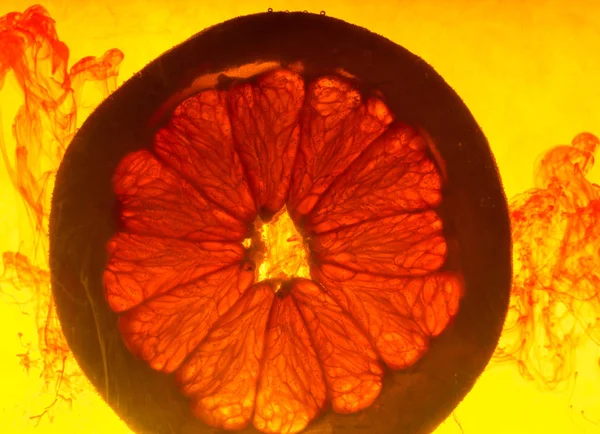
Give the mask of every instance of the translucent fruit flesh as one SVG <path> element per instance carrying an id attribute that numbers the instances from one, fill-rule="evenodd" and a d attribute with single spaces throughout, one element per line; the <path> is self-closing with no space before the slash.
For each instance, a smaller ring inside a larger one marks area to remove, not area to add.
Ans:
<path id="1" fill-rule="evenodd" d="M 131 352 L 157 370 L 173 372 L 182 392 L 190 399 L 192 412 L 211 426 L 236 430 L 251 423 L 265 433 L 294 433 L 302 430 L 329 405 L 337 413 L 353 413 L 371 405 L 381 391 L 385 366 L 397 370 L 414 364 L 426 351 L 431 337 L 439 335 L 456 315 L 463 290 L 459 274 L 441 270 L 448 254 L 440 217 L 434 209 L 441 201 L 441 178 L 426 150 L 425 140 L 411 127 L 396 121 L 380 98 L 363 99 L 350 82 L 335 76 L 322 77 L 308 83 L 291 70 L 277 69 L 226 91 L 206 90 L 179 104 L 168 124 L 155 137 L 154 152 L 139 151 L 124 157 L 116 172 L 113 185 L 119 200 L 122 229 L 108 244 L 109 259 L 104 275 L 106 300 L 119 316 L 120 333 Z"/>

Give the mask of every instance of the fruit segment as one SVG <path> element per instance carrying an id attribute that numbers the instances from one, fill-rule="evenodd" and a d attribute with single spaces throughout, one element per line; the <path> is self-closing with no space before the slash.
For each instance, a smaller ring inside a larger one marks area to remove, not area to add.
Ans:
<path id="1" fill-rule="evenodd" d="M 425 210 L 438 205 L 441 199 L 441 178 L 436 167 L 428 155 L 425 141 L 413 128 L 401 123 L 393 125 L 371 145 L 365 151 L 345 172 L 341 174 L 323 195 L 306 220 L 306 229 L 310 232 L 320 233 L 372 219 L 421 210 Z"/>
<path id="2" fill-rule="evenodd" d="M 318 360 L 305 323 L 292 297 L 275 298 L 269 322 L 266 339 L 266 346 L 259 383 L 254 420 L 254 426 L 264 433 L 295 433 L 304 429 L 307 425 L 324 407 L 326 400 L 326 386 L 324 381 L 322 368 Z"/>
<path id="3" fill-rule="evenodd" d="M 381 392 L 383 372 L 378 355 L 356 323 L 334 300 L 311 281 L 306 279 L 296 279 L 290 293 L 299 308 L 310 335 L 312 343 L 322 367 L 328 391 L 328 397 L 331 401 L 333 409 L 339 413 L 353 413 L 369 406 Z"/>
<path id="4" fill-rule="evenodd" d="M 442 266 L 446 258 L 447 246 L 441 231 L 442 223 L 438 215 L 431 210 L 423 213 L 405 214 L 373 220 L 312 237 L 309 242 L 310 250 L 318 261 L 338 264 L 355 271 L 393 276 L 422 275 L 436 270 Z"/>
<path id="5" fill-rule="evenodd" d="M 121 162 L 114 177 L 114 189 L 121 205 L 120 216 L 125 229 L 134 233 L 173 238 L 179 238 L 194 241 L 227 241 L 242 240 L 247 232 L 247 227 L 240 221 L 208 201 L 187 182 L 171 170 L 162 164 L 149 151 L 139 151 L 128 155 Z"/>
<path id="6" fill-rule="evenodd" d="M 177 287 L 164 294 L 151 298 L 120 316 L 119 327 L 125 343 L 131 352 L 138 357 L 147 361 L 153 369 L 170 372 L 176 369 L 183 361 L 202 341 L 215 322 L 231 308 L 252 283 L 241 266 L 237 264 L 204 276 L 191 282 Z"/>
<path id="7" fill-rule="evenodd" d="M 360 94 L 350 83 L 340 78 L 332 77 L 324 77 L 316 80 L 309 85 L 304 106 L 300 116 L 300 143 L 295 163 L 288 207 L 295 218 L 308 214 L 312 210 L 319 198 L 331 184 L 360 154 L 371 142 L 379 136 L 392 121 L 392 114 L 381 100 L 372 97 L 363 102 Z"/>
<path id="8" fill-rule="evenodd" d="M 207 242 L 197 243 L 170 238 L 151 237 L 125 233 L 118 233 L 108 242 L 107 249 L 109 260 L 104 270 L 103 280 L 106 298 L 111 308 L 116 312 L 126 311 L 148 299 L 162 294 L 175 287 L 242 260 L 244 253 L 243 247 L 236 243 Z"/>
<path id="9" fill-rule="evenodd" d="M 255 404 L 256 388 L 260 370 L 260 361 L 263 356 L 267 323 L 274 297 L 274 293 L 269 284 L 257 284 L 246 293 L 233 308 L 220 318 L 206 338 L 180 369 L 176 372 L 176 380 L 184 394 L 191 398 L 191 407 L 194 414 L 212 426 L 227 429 L 239 429 L 245 427 L 251 420 Z"/>
<path id="10" fill-rule="evenodd" d="M 274 214 L 281 209 L 287 198 L 291 175 L 299 140 L 298 116 L 304 100 L 304 83 L 300 76 L 288 70 L 276 70 L 260 77 L 256 84 L 245 84 L 234 86 L 229 93 L 229 104 L 231 115 L 231 122 L 238 152 L 259 208 L 263 208 L 267 213 Z"/>
<path id="11" fill-rule="evenodd" d="M 206 90 L 187 99 L 178 106 L 168 124 L 157 133 L 154 144 L 154 150 L 162 161 L 171 167 L 211 201 L 246 223 L 251 222 L 256 214 L 256 207 L 238 154 L 235 149 L 227 106 L 227 92 L 214 90 Z"/>
<path id="12" fill-rule="evenodd" d="M 400 369 L 408 367 L 421 357 L 428 347 L 429 337 L 439 334 L 447 325 L 456 312 L 461 294 L 461 287 L 458 280 L 450 275 L 443 273 L 425 278 L 392 278 L 359 273 L 334 265 L 324 265 L 313 270 L 313 278 L 322 285 L 338 304 L 354 318 L 366 332 L 381 357 L 391 369 Z"/>

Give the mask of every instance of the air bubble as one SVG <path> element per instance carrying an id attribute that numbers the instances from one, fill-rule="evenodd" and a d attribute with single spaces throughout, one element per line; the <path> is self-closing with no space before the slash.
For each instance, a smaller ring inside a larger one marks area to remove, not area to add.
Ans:
<path id="1" fill-rule="evenodd" d="M 326 13 L 323 9 L 321 12 L 320 10 L 320 15 L 321 15 L 325 16 L 326 14 Z"/>
<path id="2" fill-rule="evenodd" d="M 273 12 L 273 8 L 268 8 L 268 12 Z"/>

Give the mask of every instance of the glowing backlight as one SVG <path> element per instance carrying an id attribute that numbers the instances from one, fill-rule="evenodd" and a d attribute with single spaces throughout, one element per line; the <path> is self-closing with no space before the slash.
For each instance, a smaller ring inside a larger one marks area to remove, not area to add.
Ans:
<path id="1" fill-rule="evenodd" d="M 23 347 L 12 361 L 33 378 L 41 377 L 41 392 L 26 407 L 17 409 L 23 427 L 38 422 L 52 432 L 61 423 L 72 430 L 72 416 L 62 416 L 61 411 L 91 389 L 73 359 L 62 335 L 50 293 L 47 251 L 49 203 L 56 169 L 69 142 L 89 112 L 103 99 L 115 90 L 123 55 L 119 50 L 110 50 L 100 57 L 85 58 L 69 67 L 69 50 L 59 39 L 51 19 L 43 10 L 33 9 L 24 14 L 10 14 L 0 18 L 0 108 L 5 122 L 0 137 L 5 170 L 2 174 L 4 192 L 22 197 L 24 212 L 9 221 L 10 211 L 5 212 L 7 240 L 3 245 L 3 272 L 0 283 L 3 301 L 19 306 L 17 317 L 23 312 L 35 325 L 19 334 Z M 576 432 L 594 432 L 597 427 L 597 411 L 593 399 L 595 385 L 582 384 L 582 374 L 574 375 L 577 370 L 597 373 L 597 357 L 584 355 L 585 368 L 579 367 L 582 347 L 596 348 L 600 304 L 598 298 L 599 278 L 595 258 L 598 252 L 598 186 L 593 183 L 593 158 L 596 139 L 590 134 L 578 135 L 572 144 L 559 147 L 547 153 L 535 170 L 536 189 L 510 199 L 513 225 L 515 280 L 506 330 L 493 360 L 509 366 L 515 364 L 526 378 L 535 380 L 539 388 L 570 389 L 575 407 L 567 418 L 576 419 L 583 413 L 585 421 L 576 428 L 572 420 L 560 423 Z M 537 153 L 557 142 L 565 142 L 584 128 L 598 128 L 584 117 L 585 108 L 567 107 L 564 124 L 556 135 L 539 136 Z M 465 432 L 480 432 L 469 427 L 480 417 L 468 399 L 456 412 Z M 511 165 L 503 163 L 499 154 L 510 194 L 527 187 L 527 182 L 518 183 Z M 478 114 L 487 103 L 475 98 L 477 85 L 470 87 L 455 76 L 454 82 L 473 93 L 463 92 Z M 507 142 L 523 143 L 498 132 L 506 123 L 490 123 L 486 130 L 491 140 L 501 136 Z M 526 413 L 532 424 L 551 419 L 528 408 Z M 439 428 L 439 432 L 457 432 L 456 424 L 449 422 Z M 280 268 L 276 267 L 261 276 L 281 275 Z M 519 419 L 512 428 L 530 432 Z M 550 123 L 554 116 L 549 108 L 543 124 Z M 598 90 L 585 85 L 585 94 L 593 95 Z M 293 235 L 282 241 L 293 245 L 298 241 Z M 90 410 L 100 415 L 98 399 Z M 115 432 L 127 432 L 126 428 L 117 423 Z M 512 87 L 507 80 L 505 87 L 498 86 L 500 93 Z M 91 51 L 100 56 L 103 49 L 92 47 Z M 89 418 L 89 408 L 85 406 L 83 419 Z M 6 102 L 19 101 L 14 110 Z M 424 53 L 432 43 L 422 42 Z M 527 125 L 517 125 L 513 130 L 527 129 Z M 77 46 L 73 38 L 65 39 L 70 45 Z M 490 376 L 494 371 L 499 365 L 492 362 Z M 1 206 L 14 207 L 7 199 Z M 315 219 L 312 225 L 328 224 Z M 573 381 L 580 387 L 572 393 Z M 248 397 L 241 407 L 251 405 Z M 542 109 L 535 119 L 544 118 Z M 253 246 L 250 238 L 243 247 Z M 127 59 L 136 55 L 127 50 Z M 149 60 L 151 56 L 139 63 L 138 68 Z M 509 93 L 519 94 L 519 87 Z M 293 270 L 307 270 L 300 265 Z M 521 173 L 529 173 L 529 165 Z"/>

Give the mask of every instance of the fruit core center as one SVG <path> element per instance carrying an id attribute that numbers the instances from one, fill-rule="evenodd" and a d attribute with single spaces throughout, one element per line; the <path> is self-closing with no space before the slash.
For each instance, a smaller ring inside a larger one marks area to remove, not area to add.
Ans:
<path id="1" fill-rule="evenodd" d="M 308 262 L 308 253 L 302 236 L 295 226 L 285 206 L 281 211 L 268 221 L 264 222 L 258 217 L 255 223 L 255 233 L 253 237 L 245 242 L 256 269 L 258 281 L 272 280 L 280 284 L 273 286 L 277 292 L 281 283 L 296 277 L 310 278 L 310 272 Z"/>

